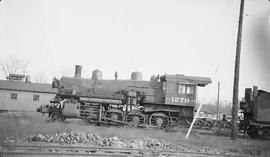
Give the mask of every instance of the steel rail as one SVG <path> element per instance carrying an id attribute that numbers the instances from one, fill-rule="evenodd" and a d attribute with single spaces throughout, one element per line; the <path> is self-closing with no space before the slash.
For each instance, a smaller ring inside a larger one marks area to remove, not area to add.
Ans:
<path id="1" fill-rule="evenodd" d="M 122 157 L 131 156 L 168 156 L 166 157 L 175 156 L 191 156 L 198 157 L 196 156 L 205 157 L 209 156 L 226 157 L 251 157 L 247 155 L 239 155 L 219 154 L 207 153 L 195 152 L 179 151 L 165 150 L 143 149 L 116 148 L 103 148 L 97 147 L 75 146 L 70 146 L 48 145 L 9 145 L 5 144 L 5 145 L 0 146 L 0 157 L 17 156 L 25 155 L 46 156 L 59 156 L 63 155 L 68 156 L 118 156 Z"/>

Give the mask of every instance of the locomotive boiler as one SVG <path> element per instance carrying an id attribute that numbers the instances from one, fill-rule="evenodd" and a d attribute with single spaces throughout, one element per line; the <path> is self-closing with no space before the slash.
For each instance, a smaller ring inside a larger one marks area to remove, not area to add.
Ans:
<path id="1" fill-rule="evenodd" d="M 76 65 L 74 77 L 62 77 L 60 80 L 54 79 L 52 84 L 53 88 L 58 88 L 58 92 L 51 104 L 38 109 L 39 112 L 47 112 L 52 121 L 61 120 L 68 118 L 79 118 L 84 119 L 90 122 L 94 122 L 112 124 L 126 124 L 134 126 L 151 126 L 163 129 L 170 125 L 177 124 L 188 124 L 193 118 L 193 114 L 196 101 L 197 88 L 198 86 L 203 87 L 212 82 L 211 79 L 207 77 L 186 76 L 178 74 L 174 75 L 152 76 L 150 81 L 142 80 L 142 74 L 139 72 L 132 72 L 130 80 L 118 80 L 116 75 L 115 79 L 109 80 L 102 79 L 102 72 L 98 70 L 93 71 L 92 78 L 81 78 L 81 72 L 82 66 Z"/>

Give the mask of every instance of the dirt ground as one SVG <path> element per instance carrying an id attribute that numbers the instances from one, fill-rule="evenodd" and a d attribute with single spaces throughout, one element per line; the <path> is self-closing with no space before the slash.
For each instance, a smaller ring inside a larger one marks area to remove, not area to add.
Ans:
<path id="1" fill-rule="evenodd" d="M 238 139 L 234 141 L 229 138 L 230 131 L 228 130 L 205 131 L 199 130 L 193 130 L 188 139 L 185 139 L 185 135 L 187 131 L 187 128 L 183 128 L 175 130 L 171 130 L 165 131 L 147 128 L 134 128 L 126 126 L 118 127 L 98 126 L 91 124 L 91 125 L 81 120 L 70 119 L 62 123 L 61 122 L 51 123 L 47 122 L 47 115 L 43 116 L 40 113 L 32 112 L 23 113 L 0 113 L 0 144 L 3 144 L 8 141 L 16 143 L 20 142 L 24 142 L 23 139 L 32 135 L 43 134 L 52 135 L 57 133 L 73 131 L 74 130 L 78 130 L 82 132 L 91 132 L 103 137 L 116 137 L 128 140 L 150 138 L 163 140 L 176 146 L 175 148 L 179 149 L 183 148 L 191 152 L 203 152 L 231 154 L 236 153 L 236 154 L 256 156 L 270 156 L 270 140 L 250 139 L 248 136 L 239 134 Z"/>

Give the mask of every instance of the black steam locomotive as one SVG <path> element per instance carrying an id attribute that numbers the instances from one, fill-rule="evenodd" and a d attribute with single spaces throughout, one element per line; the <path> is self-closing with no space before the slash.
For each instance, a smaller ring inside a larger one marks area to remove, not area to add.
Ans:
<path id="1" fill-rule="evenodd" d="M 240 113 L 242 114 L 239 125 L 239 131 L 242 133 L 247 133 L 250 137 L 255 138 L 261 137 L 263 138 L 270 137 L 270 93 L 262 90 L 257 90 L 259 89 L 255 86 L 254 86 L 252 91 L 252 88 L 246 88 L 245 91 L 245 95 L 244 100 L 240 102 Z"/>
<path id="2" fill-rule="evenodd" d="M 203 87 L 212 82 L 211 79 L 207 77 L 199 77 L 179 75 L 180 74 L 174 75 L 152 76 L 150 81 L 143 81 L 141 72 L 133 72 L 130 80 L 117 80 L 117 73 L 114 80 L 103 80 L 101 71 L 97 70 L 93 71 L 92 78 L 81 78 L 81 66 L 76 65 L 75 76 L 73 77 L 62 77 L 60 80 L 54 79 L 52 84 L 54 88 L 58 88 L 59 91 L 50 105 L 43 106 L 38 109 L 39 112 L 47 112 L 52 121 L 61 120 L 68 118 L 79 118 L 94 122 L 112 124 L 126 124 L 136 126 L 151 126 L 163 129 L 172 124 L 188 124 L 193 118 L 193 112 L 196 101 L 197 86 Z"/>

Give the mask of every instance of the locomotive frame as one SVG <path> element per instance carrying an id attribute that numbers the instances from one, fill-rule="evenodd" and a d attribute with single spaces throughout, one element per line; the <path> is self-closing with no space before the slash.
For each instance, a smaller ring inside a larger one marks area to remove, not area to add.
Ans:
<path id="1" fill-rule="evenodd" d="M 117 77 L 113 80 L 103 80 L 101 71 L 97 70 L 94 71 L 91 79 L 81 77 L 81 72 L 82 66 L 76 65 L 74 77 L 62 77 L 60 80 L 54 79 L 52 85 L 54 88 L 58 88 L 58 92 L 54 99 L 50 105 L 44 105 L 37 109 L 38 112 L 47 113 L 52 121 L 64 120 L 67 118 L 77 118 L 84 119 L 90 122 L 113 124 L 126 124 L 134 126 L 148 126 L 155 127 L 162 130 L 170 125 L 189 125 L 189 124 L 193 118 L 193 111 L 196 103 L 197 93 L 197 86 L 203 87 L 212 82 L 211 79 L 207 77 L 200 77 L 179 75 L 179 74 L 174 75 L 152 76 L 150 81 L 144 81 L 140 72 L 133 72 L 131 76 L 131 80 L 118 80 Z"/>

